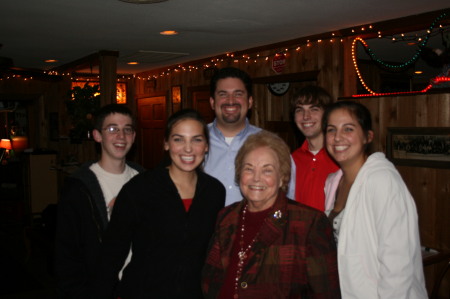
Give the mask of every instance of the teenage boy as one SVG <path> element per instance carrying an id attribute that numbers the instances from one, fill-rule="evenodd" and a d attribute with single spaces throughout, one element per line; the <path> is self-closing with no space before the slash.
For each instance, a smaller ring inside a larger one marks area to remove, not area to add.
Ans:
<path id="1" fill-rule="evenodd" d="M 306 139 L 300 148 L 294 151 L 292 155 L 296 166 L 295 200 L 324 212 L 325 204 L 324 186 L 328 174 L 335 172 L 340 168 L 331 158 L 324 147 L 324 137 L 322 129 L 322 117 L 326 106 L 332 103 L 332 99 L 329 93 L 323 88 L 316 86 L 306 86 L 298 91 L 294 96 L 291 102 L 292 109 L 294 110 L 294 118 L 298 129 L 302 132 Z"/>
<path id="2" fill-rule="evenodd" d="M 124 184 L 139 172 L 143 170 L 142 166 L 126 161 L 126 156 L 135 141 L 134 119 L 131 112 L 126 106 L 115 104 L 103 106 L 96 115 L 94 124 L 93 139 L 101 145 L 101 156 L 97 162 L 91 162 L 83 165 L 67 179 L 58 206 L 56 243 L 55 271 L 57 278 L 57 288 L 58 298 L 90 298 L 92 293 L 90 284 L 102 240 L 102 235 L 108 224 L 115 198 Z"/>

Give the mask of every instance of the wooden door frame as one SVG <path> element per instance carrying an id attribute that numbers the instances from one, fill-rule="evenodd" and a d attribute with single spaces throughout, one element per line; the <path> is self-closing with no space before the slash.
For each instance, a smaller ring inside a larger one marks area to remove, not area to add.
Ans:
<path id="1" fill-rule="evenodd" d="M 169 97 L 169 91 L 159 91 L 151 93 L 145 94 L 141 94 L 135 97 L 135 110 L 134 112 L 136 124 L 136 130 L 137 134 L 142 130 L 139 126 L 139 111 L 138 113 L 139 100 L 148 98 L 161 97 L 165 97 L 165 102 L 166 118 L 167 120 L 172 111 L 171 99 Z M 142 157 L 141 153 L 142 149 L 141 139 L 140 136 L 136 135 L 134 144 L 135 150 L 134 156 L 136 157 L 137 163 L 142 164 L 143 162 L 141 158 Z"/>

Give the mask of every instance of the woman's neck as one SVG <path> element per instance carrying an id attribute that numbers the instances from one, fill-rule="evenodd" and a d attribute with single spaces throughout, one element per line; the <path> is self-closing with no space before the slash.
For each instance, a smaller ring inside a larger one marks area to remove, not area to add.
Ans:
<path id="1" fill-rule="evenodd" d="M 347 183 L 353 183 L 356 178 L 357 175 L 367 159 L 367 158 L 366 154 L 360 157 L 360 158 L 353 162 L 348 164 L 344 164 L 340 165 L 343 172 L 343 176 L 342 180 Z"/>
<path id="2" fill-rule="evenodd" d="M 194 197 L 197 180 L 197 173 L 195 170 L 191 171 L 182 171 L 178 169 L 172 165 L 168 166 L 169 175 L 171 179 L 175 185 L 182 199 L 190 199 Z"/>

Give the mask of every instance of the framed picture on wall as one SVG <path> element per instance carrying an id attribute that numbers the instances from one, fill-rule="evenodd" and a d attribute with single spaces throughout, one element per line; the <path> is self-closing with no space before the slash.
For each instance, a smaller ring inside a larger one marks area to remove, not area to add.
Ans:
<path id="1" fill-rule="evenodd" d="M 450 127 L 388 127 L 387 135 L 386 150 L 387 158 L 397 165 L 408 166 L 438 168 L 450 168 Z"/>
<path id="2" fill-rule="evenodd" d="M 181 109 L 181 85 L 176 85 L 171 87 L 171 97 L 173 112 L 176 112 Z"/>

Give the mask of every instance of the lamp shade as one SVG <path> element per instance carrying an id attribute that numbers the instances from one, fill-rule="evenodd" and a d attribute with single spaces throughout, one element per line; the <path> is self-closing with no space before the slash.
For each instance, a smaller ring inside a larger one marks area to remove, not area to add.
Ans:
<path id="1" fill-rule="evenodd" d="M 0 148 L 4 148 L 5 149 L 10 150 L 12 149 L 11 140 L 9 139 L 1 139 L 0 144 Z"/>

